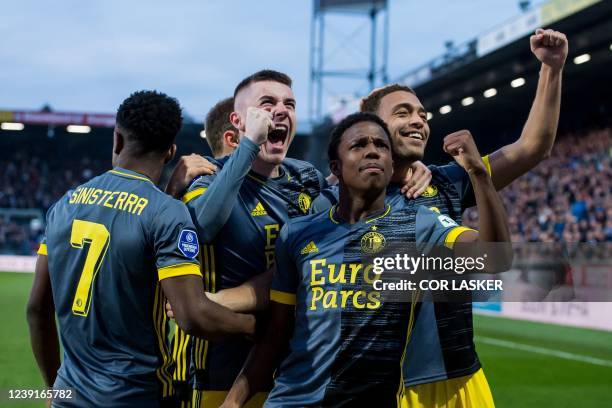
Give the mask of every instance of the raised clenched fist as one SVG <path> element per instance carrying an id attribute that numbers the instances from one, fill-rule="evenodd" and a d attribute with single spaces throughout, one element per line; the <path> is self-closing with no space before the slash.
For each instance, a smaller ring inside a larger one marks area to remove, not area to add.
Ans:
<path id="1" fill-rule="evenodd" d="M 247 110 L 247 114 L 245 126 L 245 136 L 255 144 L 260 145 L 266 142 L 269 131 L 274 130 L 274 125 L 271 113 L 265 110 L 254 107 L 249 107 Z"/>
<path id="2" fill-rule="evenodd" d="M 563 67 L 568 54 L 568 41 L 566 37 L 563 33 L 549 29 L 538 29 L 530 38 L 530 42 L 531 50 L 541 63 L 555 70 L 561 70 Z"/>
<path id="3" fill-rule="evenodd" d="M 461 130 L 448 135 L 444 139 L 444 151 L 452 155 L 455 161 L 470 174 L 488 173 L 486 167 L 482 159 L 471 134 L 468 130 Z"/>

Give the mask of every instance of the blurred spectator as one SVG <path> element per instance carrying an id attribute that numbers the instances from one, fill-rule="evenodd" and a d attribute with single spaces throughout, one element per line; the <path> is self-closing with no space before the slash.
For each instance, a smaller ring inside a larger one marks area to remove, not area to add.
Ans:
<path id="1" fill-rule="evenodd" d="M 558 139 L 550 158 L 503 190 L 502 195 L 508 215 L 513 242 L 595 242 L 612 241 L 612 130 L 606 129 L 567 135 Z M 27 208 L 40 209 L 44 212 L 68 190 L 111 168 L 108 160 L 95 159 L 85 156 L 66 155 L 66 157 L 45 157 L 43 152 L 29 154 L 22 150 L 0 160 L 0 208 Z M 0 253 L 29 254 L 36 250 L 42 234 L 42 225 L 26 222 L 8 221 L 0 216 Z M 471 209 L 466 211 L 464 219 L 465 224 L 477 227 L 477 213 Z M 162 179 L 167 179 L 170 168 L 167 169 Z"/>
<path id="2" fill-rule="evenodd" d="M 551 157 L 503 190 L 502 195 L 509 219 L 509 223 L 513 242 L 597 242 L 612 241 L 612 132 L 609 128 L 577 134 L 570 134 L 560 138 L 555 145 Z M 464 218 L 466 224 L 477 228 L 477 212 L 473 209 L 468 209 Z"/>
<path id="3" fill-rule="evenodd" d="M 22 150 L 13 153 L 10 158 L 0 159 L 0 208 L 19 209 L 39 209 L 44 212 L 68 190 L 77 186 L 94 176 L 103 172 L 109 168 L 107 161 L 95 160 L 81 156 L 71 160 L 72 156 L 62 157 L 47 157 L 29 154 Z M 37 221 L 5 219 L 0 214 L 0 254 L 30 255 L 36 251 L 42 235 L 42 225 Z"/>
<path id="4" fill-rule="evenodd" d="M 72 160 L 68 157 L 41 157 L 34 155 L 29 155 L 24 151 L 18 151 L 9 158 L 0 160 L 0 208 L 37 208 L 45 211 L 68 190 L 75 187 L 94 176 L 108 169 L 109 163 L 99 160 L 93 160 L 87 157 L 81 157 Z"/>

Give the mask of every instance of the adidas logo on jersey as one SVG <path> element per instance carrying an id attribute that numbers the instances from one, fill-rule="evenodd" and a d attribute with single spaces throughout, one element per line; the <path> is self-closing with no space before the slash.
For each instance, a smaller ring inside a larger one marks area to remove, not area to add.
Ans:
<path id="1" fill-rule="evenodd" d="M 315 241 L 310 241 L 301 251 L 300 253 L 303 255 L 314 253 L 318 253 L 320 251 L 314 242 Z"/>
<path id="2" fill-rule="evenodd" d="M 251 211 L 251 215 L 254 216 L 262 216 L 267 215 L 267 213 L 261 202 L 258 202 L 254 209 Z"/>

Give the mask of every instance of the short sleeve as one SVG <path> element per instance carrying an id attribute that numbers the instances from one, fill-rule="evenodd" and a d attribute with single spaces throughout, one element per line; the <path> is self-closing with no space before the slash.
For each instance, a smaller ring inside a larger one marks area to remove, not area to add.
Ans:
<path id="1" fill-rule="evenodd" d="M 293 258 L 291 249 L 288 242 L 290 222 L 282 227 L 276 242 L 275 254 L 276 264 L 271 286 L 270 297 L 271 301 L 288 305 L 295 305 L 298 282 L 298 276 L 296 264 Z"/>
<path id="2" fill-rule="evenodd" d="M 37 251 L 38 256 L 39 255 L 48 255 L 46 241 L 46 236 L 44 236 L 42 240 Z"/>
<path id="3" fill-rule="evenodd" d="M 172 200 L 156 215 L 154 233 L 154 248 L 159 280 L 184 275 L 201 275 L 199 264 L 197 258 L 200 248 L 197 233 L 186 207 L 176 200 Z"/>
<path id="4" fill-rule="evenodd" d="M 416 224 L 416 240 L 417 244 L 443 245 L 451 249 L 458 236 L 465 231 L 473 231 L 472 229 L 458 225 L 455 221 L 446 215 L 434 211 L 423 206 L 420 206 L 417 211 Z"/>
<path id="5" fill-rule="evenodd" d="M 205 192 L 208 187 L 212 182 L 216 174 L 201 176 L 196 177 L 190 184 L 182 198 L 182 202 L 185 204 L 190 205 L 189 203 L 196 198 L 200 196 Z"/>
<path id="6" fill-rule="evenodd" d="M 47 239 L 47 229 L 50 223 L 50 219 L 57 204 L 57 201 L 49 208 L 45 216 L 45 231 L 42 238 L 37 251 L 37 255 L 43 255 L 48 256 Z M 72 194 L 73 190 L 69 190 L 66 194 L 67 197 Z"/>

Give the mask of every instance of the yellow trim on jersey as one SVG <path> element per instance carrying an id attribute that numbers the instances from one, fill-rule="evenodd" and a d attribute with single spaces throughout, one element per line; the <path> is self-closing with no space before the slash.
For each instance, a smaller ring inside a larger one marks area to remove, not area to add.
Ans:
<path id="1" fill-rule="evenodd" d="M 47 245 L 45 243 L 41 243 L 37 252 L 38 255 L 48 255 Z"/>
<path id="2" fill-rule="evenodd" d="M 296 305 L 296 294 L 289 293 L 270 289 L 270 300 L 279 303 L 287 305 Z"/>
<path id="3" fill-rule="evenodd" d="M 162 358 L 162 363 L 156 370 L 156 374 L 161 384 L 162 397 L 167 397 L 174 394 L 172 380 L 172 373 L 169 372 L 173 362 L 166 340 L 167 338 L 167 317 L 165 311 L 165 304 L 166 300 L 161 288 L 161 286 L 158 282 L 156 289 L 153 310 L 153 315 L 154 327 L 158 344 L 158 349 Z"/>
<path id="4" fill-rule="evenodd" d="M 149 182 L 153 184 L 154 184 L 153 181 L 145 177 L 135 175 L 118 171 L 113 169 L 114 170 L 109 170 L 109 172 L 127 177 L 136 179 Z"/>
<path id="5" fill-rule="evenodd" d="M 192 397 L 191 406 L 193 408 L 199 408 L 201 405 L 201 391 L 194 389 L 192 393 Z"/>
<path id="6" fill-rule="evenodd" d="M 266 180 L 263 180 L 256 177 L 251 174 L 247 174 L 247 177 L 252 179 L 257 182 L 263 185 L 266 185 Z"/>
<path id="7" fill-rule="evenodd" d="M 475 230 L 467 227 L 459 226 L 455 227 L 449 231 L 445 238 L 445 240 L 444 244 L 447 248 L 452 249 L 459 235 L 467 231 L 472 231 L 476 232 Z"/>
<path id="8" fill-rule="evenodd" d="M 419 294 L 419 290 L 412 292 L 411 298 L 411 302 L 410 315 L 406 334 L 406 338 L 404 348 L 400 362 L 400 382 L 398 390 L 396 397 L 397 407 L 405 408 L 402 404 L 402 402 L 405 397 L 406 393 L 406 389 L 404 381 L 403 372 L 403 368 L 407 350 L 409 341 L 410 340 L 415 320 L 415 309 Z"/>
<path id="9" fill-rule="evenodd" d="M 160 281 L 164 279 L 174 277 L 186 275 L 195 275 L 202 276 L 198 265 L 193 263 L 180 263 L 178 264 L 172 265 L 164 267 L 158 269 L 158 277 Z"/>
<path id="10" fill-rule="evenodd" d="M 206 367 L 206 361 L 208 349 L 208 341 L 195 337 L 194 338 L 195 344 L 193 353 L 195 353 L 193 357 L 195 364 L 195 370 L 204 370 Z"/>
<path id="11" fill-rule="evenodd" d="M 201 270 L 203 276 L 204 286 L 205 291 L 210 291 L 209 267 L 208 254 L 208 245 L 202 245 L 199 255 Z"/>
<path id="12" fill-rule="evenodd" d="M 379 219 L 383 218 L 389 214 L 391 210 L 391 205 L 387 203 L 387 207 L 385 211 L 382 215 L 375 217 L 364 222 L 369 223 Z"/>
<path id="13" fill-rule="evenodd" d="M 386 216 L 391 212 L 391 205 L 387 203 L 387 207 L 384 213 L 380 215 L 370 219 L 366 220 L 365 223 L 370 223 Z M 337 207 L 336 203 L 335 205 L 334 205 L 330 208 L 329 212 L 329 216 L 331 221 L 336 224 L 340 224 L 340 221 L 335 220 L 334 218 L 334 214 Z"/>
<path id="14" fill-rule="evenodd" d="M 216 291 L 215 284 L 216 275 L 215 270 L 215 261 L 214 246 L 209 244 L 210 245 L 202 245 L 199 256 L 202 270 L 205 290 L 213 293 Z M 193 358 L 196 370 L 201 370 L 205 369 L 209 345 L 208 341 L 195 337 L 194 339 Z"/>
<path id="15" fill-rule="evenodd" d="M 189 364 L 187 349 L 191 341 L 191 336 L 186 333 L 176 324 L 175 332 L 172 344 L 173 348 L 173 358 L 176 364 L 176 366 L 173 377 L 174 381 L 187 381 L 187 371 Z"/>
<path id="16" fill-rule="evenodd" d="M 335 224 L 339 224 L 339 222 L 334 219 L 333 214 L 337 205 L 334 204 L 329 210 L 329 212 L 328 214 L 331 221 Z"/>
<path id="17" fill-rule="evenodd" d="M 489 155 L 485 155 L 487 156 L 482 157 L 482 159 L 486 167 L 487 171 L 490 177 L 491 175 L 492 177 L 492 173 L 491 168 Z"/>
<path id="18" fill-rule="evenodd" d="M 210 263 L 209 268 L 210 266 L 211 284 L 211 292 L 214 293 L 216 292 L 216 267 L 215 262 L 214 247 L 211 245 L 209 245 L 210 257 L 209 259 Z"/>
<path id="19" fill-rule="evenodd" d="M 185 204 L 197 197 L 201 195 L 205 192 L 207 188 L 204 187 L 200 187 L 186 193 L 182 198 L 182 202 Z"/>

